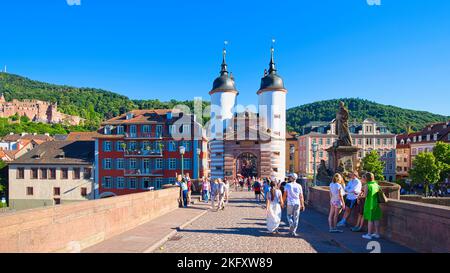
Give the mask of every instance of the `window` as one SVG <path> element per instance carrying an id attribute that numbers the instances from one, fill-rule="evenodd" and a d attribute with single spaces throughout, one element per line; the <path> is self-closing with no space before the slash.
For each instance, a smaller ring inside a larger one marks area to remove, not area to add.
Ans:
<path id="1" fill-rule="evenodd" d="M 108 170 L 112 169 L 112 165 L 111 161 L 113 161 L 109 158 L 105 158 L 107 159 L 104 159 L 104 169 Z"/>
<path id="2" fill-rule="evenodd" d="M 38 169 L 36 168 L 32 168 L 31 171 L 31 179 L 38 179 Z"/>
<path id="3" fill-rule="evenodd" d="M 377 141 L 377 145 L 381 145 L 381 139 L 378 138 Z M 386 144 L 386 143 L 387 142 L 383 143 Z M 385 140 L 386 142 L 386 139 Z"/>
<path id="4" fill-rule="evenodd" d="M 324 155 L 323 151 L 320 151 L 319 153 L 319 157 L 322 158 Z"/>
<path id="5" fill-rule="evenodd" d="M 148 178 L 144 178 L 142 181 L 142 188 L 144 189 L 148 189 L 150 186 L 150 180 Z"/>
<path id="6" fill-rule="evenodd" d="M 323 139 L 321 137 L 319 140 L 319 145 L 323 145 Z"/>
<path id="7" fill-rule="evenodd" d="M 156 128 L 156 137 L 161 137 L 162 135 L 162 127 L 163 129 L 162 125 L 157 125 Z"/>
<path id="8" fill-rule="evenodd" d="M 328 138 L 326 142 L 328 144 L 326 145 L 331 145 L 331 140 Z"/>
<path id="9" fill-rule="evenodd" d="M 65 180 L 68 179 L 68 169 L 66 168 L 61 168 L 61 179 Z"/>
<path id="10" fill-rule="evenodd" d="M 105 177 L 104 176 L 103 181 L 102 187 L 105 188 L 112 188 L 112 177 Z"/>
<path id="11" fill-rule="evenodd" d="M 136 189 L 137 183 L 136 178 L 130 178 L 129 181 L 129 188 L 132 189 Z"/>
<path id="12" fill-rule="evenodd" d="M 185 170 L 191 170 L 192 166 L 191 165 L 191 159 L 189 158 L 185 158 L 184 161 L 184 166 L 183 166 Z"/>
<path id="13" fill-rule="evenodd" d="M 136 150 L 136 142 L 134 141 L 132 141 L 128 143 L 128 150 L 132 151 Z"/>
<path id="14" fill-rule="evenodd" d="M 117 188 L 120 189 L 124 189 L 125 187 L 125 181 L 124 177 L 117 177 Z"/>
<path id="15" fill-rule="evenodd" d="M 118 126 L 117 129 L 117 134 L 119 135 L 124 134 L 124 126 Z"/>
<path id="16" fill-rule="evenodd" d="M 191 151 L 191 145 L 190 141 L 183 141 L 182 143 L 182 147 L 183 146 L 185 147 L 185 151 L 187 152 Z"/>
<path id="17" fill-rule="evenodd" d="M 50 168 L 49 171 L 50 175 L 49 179 L 54 180 L 56 179 L 56 168 Z"/>
<path id="18" fill-rule="evenodd" d="M 54 201 L 55 206 L 56 205 L 60 205 L 61 203 L 61 199 L 59 198 L 55 198 Z"/>
<path id="19" fill-rule="evenodd" d="M 130 133 L 131 137 L 136 137 L 137 135 L 137 129 L 136 125 L 131 125 L 130 128 Z"/>
<path id="20" fill-rule="evenodd" d="M 168 146 L 169 151 L 173 152 L 176 151 L 177 151 L 177 143 L 174 141 L 169 141 Z"/>
<path id="21" fill-rule="evenodd" d="M 151 126 L 149 125 L 143 125 L 142 128 L 142 133 L 147 133 L 147 134 L 151 132 Z"/>
<path id="22" fill-rule="evenodd" d="M 111 150 L 111 141 L 105 141 L 104 144 L 104 152 L 110 152 Z"/>
<path id="23" fill-rule="evenodd" d="M 116 150 L 119 151 L 124 151 L 126 146 L 125 147 L 125 143 L 122 141 L 117 141 L 116 144 Z"/>
<path id="24" fill-rule="evenodd" d="M 77 179 L 76 180 L 80 179 L 80 177 L 81 175 L 80 176 L 81 171 L 80 173 L 80 168 L 74 168 L 73 171 L 73 179 Z"/>
<path id="25" fill-rule="evenodd" d="M 55 187 L 54 186 L 53 191 L 54 196 L 59 196 L 60 194 L 60 188 L 59 187 Z"/>
<path id="26" fill-rule="evenodd" d="M 27 194 L 27 196 L 33 196 L 34 192 L 33 191 L 33 187 L 28 187 L 26 188 Z"/>
<path id="27" fill-rule="evenodd" d="M 358 139 L 358 144 L 361 145 L 362 145 L 362 139 Z"/>
<path id="28" fill-rule="evenodd" d="M 163 159 L 159 158 L 155 160 L 155 169 L 161 170 L 163 167 Z"/>
<path id="29" fill-rule="evenodd" d="M 84 168 L 84 179 L 91 179 L 91 177 L 92 169 L 90 168 Z"/>
<path id="30" fill-rule="evenodd" d="M 116 159 L 116 169 L 121 170 L 125 169 L 124 168 L 124 160 L 123 158 L 120 158 Z"/>
<path id="31" fill-rule="evenodd" d="M 174 158 L 169 158 L 168 161 L 168 166 L 169 170 L 175 170 L 176 168 L 176 159 Z"/>
<path id="32" fill-rule="evenodd" d="M 24 173 L 24 168 L 17 168 L 17 172 L 16 179 L 24 179 L 24 175 L 25 171 Z"/>
<path id="33" fill-rule="evenodd" d="M 81 190 L 81 195 L 82 197 L 86 197 L 87 195 L 87 188 L 86 187 L 82 187 Z"/>
<path id="34" fill-rule="evenodd" d="M 183 124 L 182 130 L 183 134 L 190 134 L 191 130 L 191 125 L 189 124 Z"/>
<path id="35" fill-rule="evenodd" d="M 130 159 L 129 162 L 129 168 L 132 169 L 132 170 L 137 168 L 137 160 L 135 159 Z"/>
<path id="36" fill-rule="evenodd" d="M 42 168 L 41 171 L 41 179 L 47 179 L 48 175 L 48 170 L 46 168 Z"/>

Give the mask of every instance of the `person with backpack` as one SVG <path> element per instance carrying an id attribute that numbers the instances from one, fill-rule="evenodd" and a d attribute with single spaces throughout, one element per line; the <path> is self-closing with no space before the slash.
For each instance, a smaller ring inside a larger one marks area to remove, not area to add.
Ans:
<path id="1" fill-rule="evenodd" d="M 254 192 L 255 194 L 255 198 L 258 203 L 261 202 L 261 185 L 259 181 L 257 180 L 259 179 L 255 180 L 254 184 L 253 185 Z"/>
<path id="2" fill-rule="evenodd" d="M 380 239 L 379 230 L 379 222 L 382 216 L 382 214 L 378 199 L 379 197 L 379 192 L 381 189 L 377 182 L 375 180 L 373 173 L 368 172 L 364 175 L 367 181 L 367 189 L 366 198 L 364 206 L 364 219 L 368 221 L 368 233 L 363 235 L 362 237 L 369 240 L 376 239 Z"/>

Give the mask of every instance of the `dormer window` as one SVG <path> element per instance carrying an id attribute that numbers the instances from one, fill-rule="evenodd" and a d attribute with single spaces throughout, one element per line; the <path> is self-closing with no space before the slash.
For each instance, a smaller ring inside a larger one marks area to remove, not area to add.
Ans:
<path id="1" fill-rule="evenodd" d="M 133 118 L 134 116 L 132 112 L 128 112 L 127 114 L 126 112 L 126 120 L 129 120 Z"/>
<path id="2" fill-rule="evenodd" d="M 104 134 L 106 135 L 110 135 L 112 131 L 112 126 L 110 125 L 108 125 L 104 127 Z"/>

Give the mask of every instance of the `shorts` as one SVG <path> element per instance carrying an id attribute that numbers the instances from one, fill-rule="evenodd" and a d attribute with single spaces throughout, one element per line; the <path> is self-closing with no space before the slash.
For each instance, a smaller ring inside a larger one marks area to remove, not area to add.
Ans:
<path id="1" fill-rule="evenodd" d="M 255 190 L 255 195 L 260 195 L 261 193 L 261 191 L 259 190 Z"/>
<path id="2" fill-rule="evenodd" d="M 341 208 L 342 206 L 341 202 L 339 201 L 332 201 L 330 202 L 331 206 L 332 206 L 336 208 Z"/>
<path id="3" fill-rule="evenodd" d="M 351 200 L 350 200 L 346 198 L 345 199 L 345 203 L 346 207 L 351 208 L 349 209 L 353 209 L 356 205 L 357 203 L 357 199 Z"/>

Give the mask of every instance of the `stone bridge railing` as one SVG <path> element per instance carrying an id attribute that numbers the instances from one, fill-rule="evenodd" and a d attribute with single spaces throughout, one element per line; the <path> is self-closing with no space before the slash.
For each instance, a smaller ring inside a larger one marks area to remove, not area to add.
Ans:
<path id="1" fill-rule="evenodd" d="M 33 209 L 10 213 L 0 214 L 0 252 L 76 252 L 126 231 L 178 208 L 179 187 L 109 198 L 51 207 Z"/>
<path id="2" fill-rule="evenodd" d="M 389 183 L 388 184 L 382 183 L 382 188 L 389 198 L 389 202 L 381 205 L 383 213 L 383 217 L 380 224 L 380 231 L 383 237 L 419 252 L 437 252 L 450 253 L 450 207 L 400 200 L 395 189 L 395 184 Z M 321 213 L 328 214 L 330 206 L 329 193 L 328 187 L 313 187 L 309 189 L 309 205 Z M 356 213 L 353 213 L 349 223 L 354 224 L 356 219 Z"/>

